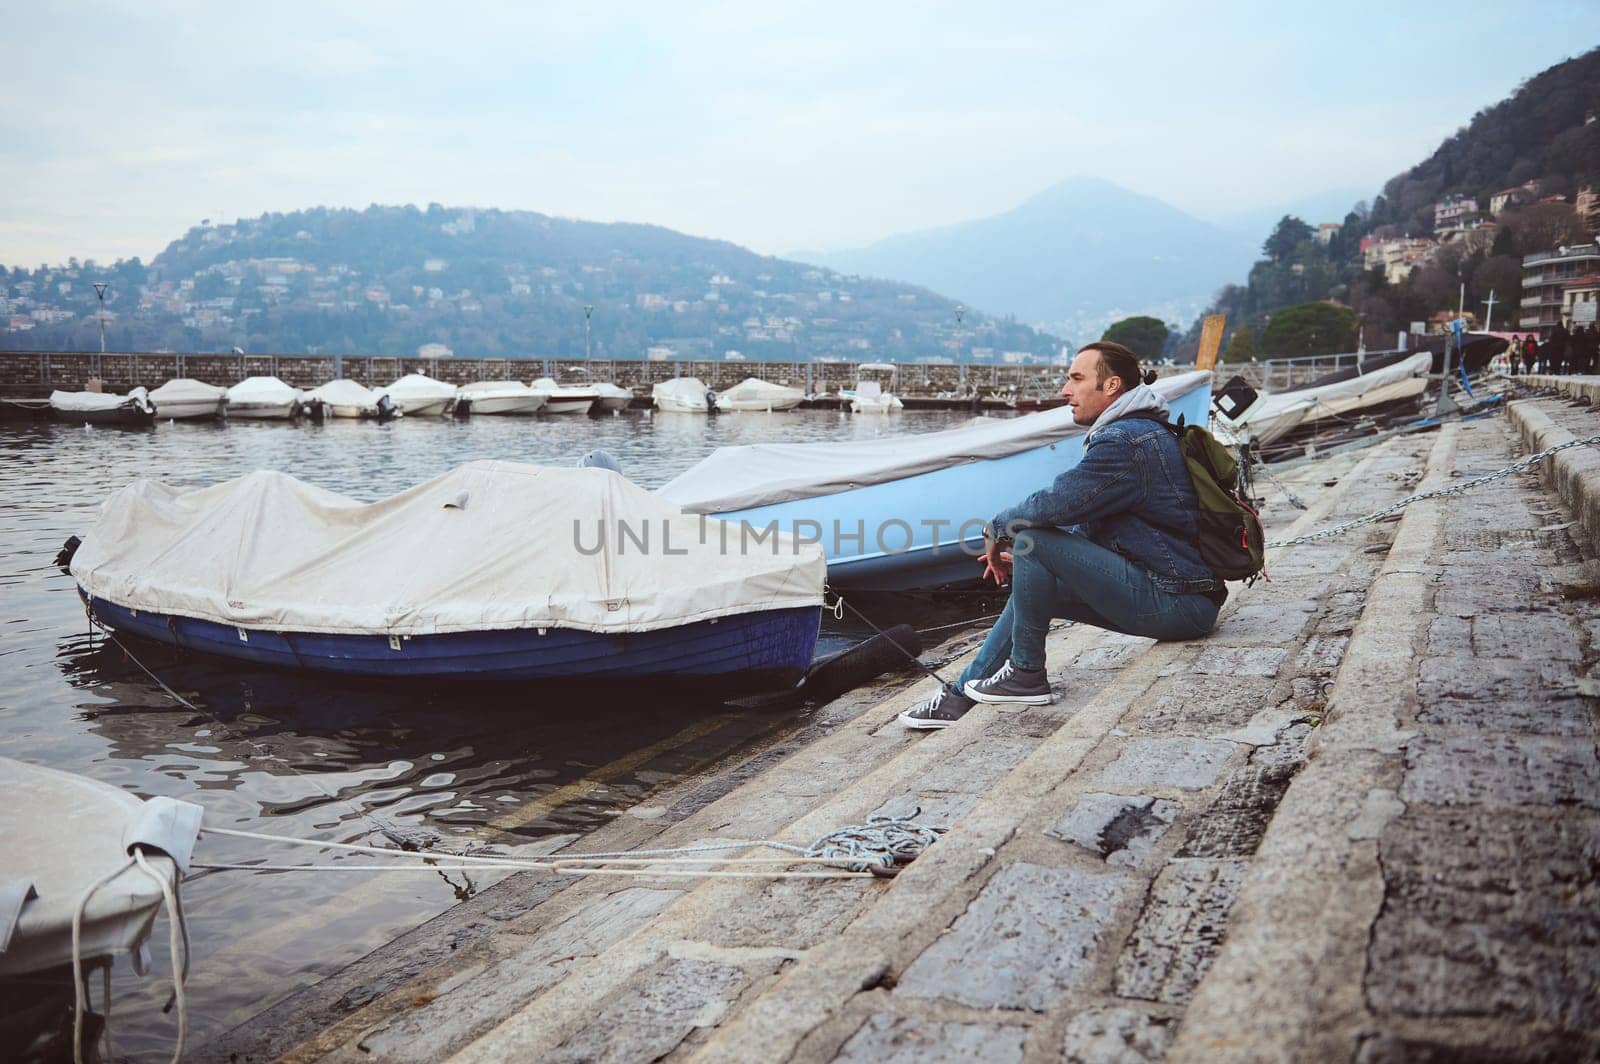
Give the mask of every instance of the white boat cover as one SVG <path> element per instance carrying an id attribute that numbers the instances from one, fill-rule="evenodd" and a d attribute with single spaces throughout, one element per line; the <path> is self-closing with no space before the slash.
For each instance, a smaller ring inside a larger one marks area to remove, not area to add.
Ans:
<path id="1" fill-rule="evenodd" d="M 403 376 L 387 386 L 376 391 L 381 394 L 387 394 L 403 406 L 408 401 L 414 402 L 453 398 L 457 393 L 457 388 L 453 385 L 433 379 L 424 374 L 416 373 Z"/>
<path id="2" fill-rule="evenodd" d="M 601 382 L 593 385 L 593 389 L 599 398 L 621 398 L 632 399 L 634 393 L 632 389 L 619 386 L 609 382 Z"/>
<path id="3" fill-rule="evenodd" d="M 163 403 L 218 401 L 227 393 L 227 389 L 190 378 L 176 378 L 168 381 L 149 393 L 149 399 L 159 407 Z"/>
<path id="4" fill-rule="evenodd" d="M 293 403 L 302 397 L 302 392 L 274 376 L 254 376 L 246 379 L 228 389 L 227 396 L 229 404 L 249 404 L 272 405 Z"/>
<path id="5" fill-rule="evenodd" d="M 720 393 L 719 400 L 741 404 L 756 404 L 784 402 L 797 402 L 805 396 L 802 389 L 782 385 L 751 377 Z"/>
<path id="6" fill-rule="evenodd" d="M 1015 418 L 937 432 L 833 443 L 767 444 L 723 447 L 658 489 L 658 494 L 694 513 L 728 513 L 765 505 L 825 495 L 907 477 L 961 463 L 1004 457 L 1085 432 L 1073 422 L 1071 409 L 1065 406 Z M 1151 387 L 1168 401 L 1209 385 L 1211 373 L 1192 372 L 1160 379 Z"/>
<path id="7" fill-rule="evenodd" d="M 1419 394 L 1425 386 L 1421 379 L 1429 372 L 1433 355 L 1427 352 L 1422 353 L 1368 373 L 1323 386 L 1279 394 L 1264 394 L 1236 418 L 1228 419 L 1219 413 L 1218 420 L 1225 422 L 1237 433 L 1247 429 L 1256 443 L 1268 443 L 1284 435 L 1303 422 L 1348 412 L 1367 404 L 1403 398 L 1412 390 Z"/>
<path id="8" fill-rule="evenodd" d="M 705 409 L 707 386 L 696 377 L 682 377 L 658 383 L 652 387 L 652 398 L 659 403 L 663 399 L 683 405 Z"/>
<path id="9" fill-rule="evenodd" d="M 107 393 L 52 391 L 48 402 L 53 409 L 68 413 L 86 413 L 112 411 L 129 405 L 148 411 L 151 407 L 146 390 L 137 386 L 126 395 Z"/>
<path id="10" fill-rule="evenodd" d="M 340 378 L 326 383 L 308 392 L 308 398 L 321 400 L 326 406 L 349 406 L 375 409 L 379 398 L 378 393 L 354 381 Z"/>
<path id="11" fill-rule="evenodd" d="M 98 881 L 129 864 L 128 847 L 136 842 L 152 846 L 171 856 L 147 855 L 148 864 L 171 882 L 177 866 L 186 868 L 200 824 L 200 807 L 163 798 L 143 801 L 115 786 L 55 770 L 0 757 L 0 838 L 4 838 L 7 857 L 0 875 L 0 977 L 32 972 L 71 963 L 71 918 L 81 898 Z M 82 959 L 109 957 L 135 949 L 147 935 L 163 895 L 154 880 L 137 868 L 127 868 L 90 895 L 82 924 Z"/>
<path id="12" fill-rule="evenodd" d="M 266 470 L 188 493 L 151 480 L 139 480 L 110 496 L 72 561 L 72 574 L 85 592 L 129 608 L 181 615 L 244 628 L 301 632 L 408 635 L 547 627 L 603 632 L 649 631 L 724 616 L 821 604 L 825 559 L 819 546 L 782 537 L 753 544 L 738 526 L 682 513 L 678 507 L 608 470 L 478 461 L 376 503 L 363 503 Z"/>

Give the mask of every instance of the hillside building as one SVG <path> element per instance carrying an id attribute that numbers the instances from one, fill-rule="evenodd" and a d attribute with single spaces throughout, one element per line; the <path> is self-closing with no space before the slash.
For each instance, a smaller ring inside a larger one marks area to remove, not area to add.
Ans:
<path id="1" fill-rule="evenodd" d="M 1446 197 L 1435 204 L 1435 216 L 1434 227 L 1436 231 L 1461 225 L 1467 220 L 1476 216 L 1479 212 L 1478 201 L 1474 198 L 1460 193 Z"/>
<path id="2" fill-rule="evenodd" d="M 1591 326 L 1600 321 L 1600 288 L 1600 273 L 1590 273 L 1566 283 L 1563 287 L 1561 316 L 1562 320 L 1569 328 L 1580 325 Z"/>
<path id="3" fill-rule="evenodd" d="M 1568 285 L 1600 271 L 1600 246 L 1592 243 L 1573 247 L 1563 247 L 1526 256 L 1523 260 L 1523 283 L 1518 324 L 1520 328 L 1547 331 L 1567 315 L 1570 304 L 1566 296 Z M 1585 290 L 1578 287 L 1576 291 L 1580 293 Z"/>
<path id="4" fill-rule="evenodd" d="M 1314 238 L 1318 244 L 1326 246 L 1342 229 L 1342 223 L 1325 222 L 1318 225 Z"/>

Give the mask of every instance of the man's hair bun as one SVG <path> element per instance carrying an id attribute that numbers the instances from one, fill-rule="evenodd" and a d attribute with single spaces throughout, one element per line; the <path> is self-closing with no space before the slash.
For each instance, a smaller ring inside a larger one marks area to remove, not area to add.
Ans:
<path id="1" fill-rule="evenodd" d="M 1142 380 L 1145 385 L 1152 385 L 1158 380 L 1158 375 L 1155 370 L 1151 369 L 1146 371 L 1143 375 Z"/>

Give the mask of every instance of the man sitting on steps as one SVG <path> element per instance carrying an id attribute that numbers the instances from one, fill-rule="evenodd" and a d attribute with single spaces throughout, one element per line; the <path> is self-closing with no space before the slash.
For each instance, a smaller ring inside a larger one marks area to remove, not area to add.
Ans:
<path id="1" fill-rule="evenodd" d="M 1206 635 L 1214 626 L 1227 591 L 1202 562 L 1197 541 L 1196 496 L 1174 433 L 1166 425 L 1169 406 L 1151 387 L 1155 373 L 1141 375 L 1137 357 L 1120 343 L 1100 341 L 1085 346 L 1075 356 L 1062 391 L 1077 424 L 1089 427 L 1081 460 L 1043 489 L 995 516 L 986 529 L 985 578 L 1012 579 L 1011 597 L 978 654 L 954 686 L 944 686 L 928 700 L 899 715 L 902 725 L 917 729 L 946 728 L 960 719 L 975 702 L 1045 704 L 1054 700 L 1045 669 L 1045 638 L 1051 620 L 1060 618 L 1159 640 L 1184 640 Z"/>

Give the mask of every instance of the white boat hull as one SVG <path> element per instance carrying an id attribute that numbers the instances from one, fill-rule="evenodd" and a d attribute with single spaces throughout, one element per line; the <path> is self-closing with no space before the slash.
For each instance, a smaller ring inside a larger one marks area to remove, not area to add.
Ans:
<path id="1" fill-rule="evenodd" d="M 413 417 L 440 416 L 444 414 L 454 402 L 454 397 L 441 397 L 439 398 L 406 401 L 394 400 L 406 416 Z"/>
<path id="2" fill-rule="evenodd" d="M 279 403 L 230 403 L 227 407 L 227 417 L 231 420 L 264 420 L 291 419 L 294 415 L 299 402 Z"/>
<path id="3" fill-rule="evenodd" d="M 875 399 L 864 398 L 858 395 L 851 402 L 852 413 L 861 414 L 890 414 L 903 409 L 903 405 L 895 396 L 882 396 Z"/>
<path id="4" fill-rule="evenodd" d="M 222 412 L 224 403 L 220 397 L 216 399 L 199 399 L 168 401 L 156 403 L 156 415 L 159 420 L 191 420 L 212 419 L 218 417 Z"/>
<path id="5" fill-rule="evenodd" d="M 627 409 L 631 402 L 631 396 L 602 396 L 594 402 L 602 412 L 615 412 Z"/>
<path id="6" fill-rule="evenodd" d="M 708 412 L 708 408 L 703 398 L 697 406 L 693 401 L 685 400 L 670 396 L 656 396 L 654 401 L 658 410 L 665 413 L 704 414 Z"/>
<path id="7" fill-rule="evenodd" d="M 803 401 L 803 395 L 792 398 L 774 401 L 766 400 L 738 400 L 720 399 L 718 404 L 719 410 L 730 412 L 764 412 L 785 411 L 793 409 Z"/>
<path id="8" fill-rule="evenodd" d="M 334 404 L 324 403 L 325 414 L 330 417 L 355 419 L 376 417 L 378 412 L 375 407 L 355 404 Z"/>
<path id="9" fill-rule="evenodd" d="M 547 402 L 542 408 L 543 412 L 551 414 L 587 414 L 595 400 L 591 398 L 584 399 L 553 399 Z"/>
<path id="10" fill-rule="evenodd" d="M 546 406 L 543 396 L 506 396 L 479 398 L 467 395 L 470 406 L 470 414 L 475 415 L 533 415 Z"/>

